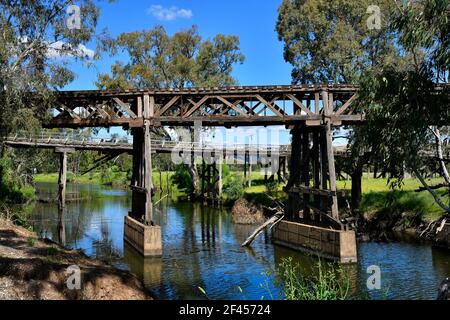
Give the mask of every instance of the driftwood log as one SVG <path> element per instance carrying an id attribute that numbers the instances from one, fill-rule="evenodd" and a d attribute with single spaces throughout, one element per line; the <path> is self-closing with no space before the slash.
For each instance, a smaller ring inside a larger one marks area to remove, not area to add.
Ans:
<path id="1" fill-rule="evenodd" d="M 438 291 L 438 295 L 437 300 L 450 300 L 450 278 L 446 278 L 441 284 Z"/>
<path id="2" fill-rule="evenodd" d="M 251 244 L 256 238 L 265 228 L 270 227 L 270 229 L 280 222 L 284 217 L 284 213 L 283 210 L 278 210 L 276 214 L 274 215 L 263 224 L 259 227 L 248 237 L 244 243 L 242 243 L 242 247 L 250 246 Z"/>

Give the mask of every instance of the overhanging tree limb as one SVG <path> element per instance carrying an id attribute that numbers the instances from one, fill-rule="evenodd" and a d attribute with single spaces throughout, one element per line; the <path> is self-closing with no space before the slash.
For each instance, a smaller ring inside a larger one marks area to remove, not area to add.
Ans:
<path id="1" fill-rule="evenodd" d="M 433 197 L 435 201 L 443 210 L 447 212 L 447 214 L 450 214 L 450 208 L 444 204 L 440 198 L 428 185 L 424 179 L 415 166 L 412 166 L 412 169 L 414 173 L 421 183 L 426 189 Z"/>

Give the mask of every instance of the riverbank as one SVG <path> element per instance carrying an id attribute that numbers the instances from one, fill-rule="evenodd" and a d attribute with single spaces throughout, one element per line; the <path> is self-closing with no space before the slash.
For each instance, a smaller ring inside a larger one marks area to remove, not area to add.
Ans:
<path id="1" fill-rule="evenodd" d="M 24 228 L 17 226 L 6 220 L 0 218 L 0 300 L 20 299 L 31 300 L 112 300 L 144 300 L 151 299 L 140 280 L 129 272 L 116 269 L 98 260 L 91 259 L 79 250 L 69 250 L 47 240 L 41 240 L 32 232 Z M 67 280 L 72 273 L 66 271 L 72 266 L 77 266 L 81 272 L 81 288 L 72 290 L 67 287 Z"/>

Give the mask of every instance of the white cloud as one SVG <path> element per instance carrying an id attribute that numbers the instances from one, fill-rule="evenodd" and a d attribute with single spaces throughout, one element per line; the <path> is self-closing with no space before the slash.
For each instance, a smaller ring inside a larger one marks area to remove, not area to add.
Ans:
<path id="1" fill-rule="evenodd" d="M 152 5 L 147 11 L 147 13 L 162 21 L 170 21 L 174 20 L 178 18 L 189 19 L 193 16 L 192 10 L 188 9 L 179 8 L 175 6 L 168 7 L 164 7 L 161 5 Z"/>
<path id="2" fill-rule="evenodd" d="M 94 57 L 95 53 L 94 51 L 81 44 L 76 47 L 78 48 L 73 49 L 66 43 L 62 41 L 57 41 L 57 42 L 50 44 L 47 49 L 47 58 L 53 58 L 76 57 L 80 57 L 91 59 Z"/>

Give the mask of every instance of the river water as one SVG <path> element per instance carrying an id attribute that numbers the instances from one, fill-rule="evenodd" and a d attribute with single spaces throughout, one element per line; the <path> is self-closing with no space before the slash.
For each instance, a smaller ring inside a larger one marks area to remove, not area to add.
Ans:
<path id="1" fill-rule="evenodd" d="M 175 202 L 165 198 L 155 206 L 155 222 L 162 226 L 163 244 L 163 258 L 144 259 L 123 241 L 123 222 L 131 205 L 129 191 L 98 186 L 68 184 L 68 193 L 75 193 L 86 199 L 67 203 L 65 214 L 65 246 L 72 248 L 82 249 L 87 255 L 107 261 L 117 267 L 130 270 L 142 279 L 150 292 L 157 297 L 163 299 L 280 299 L 280 280 L 275 270 L 284 257 L 292 257 L 301 267 L 302 272 L 313 272 L 317 261 L 309 256 L 271 244 L 269 234 L 261 235 L 252 245 L 252 249 L 242 248 L 240 245 L 256 226 L 233 225 L 230 210 L 213 208 L 199 204 Z M 402 242 L 385 243 L 358 243 L 358 263 L 348 266 L 352 293 L 359 298 L 370 299 L 435 299 L 440 282 L 450 275 L 450 252 L 437 249 L 425 244 Z M 32 224 L 40 236 L 58 240 L 58 212 L 56 203 L 36 203 L 31 216 Z M 368 277 L 367 268 L 373 265 L 379 266 L 381 271 L 381 290 L 368 290 L 366 284 Z M 45 194 L 50 193 L 56 196 L 57 184 L 42 184 L 37 185 L 38 191 Z"/>

